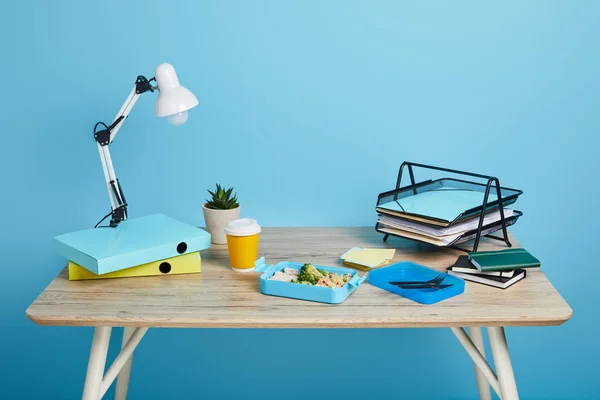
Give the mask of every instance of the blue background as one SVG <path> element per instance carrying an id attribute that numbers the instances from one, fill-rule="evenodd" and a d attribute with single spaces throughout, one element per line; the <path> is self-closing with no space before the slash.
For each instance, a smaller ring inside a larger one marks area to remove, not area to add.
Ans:
<path id="1" fill-rule="evenodd" d="M 208 189 L 218 182 L 237 188 L 245 216 L 257 217 L 264 226 L 372 225 L 375 218 L 373 207 L 377 193 L 392 188 L 400 161 L 410 160 L 497 175 L 504 185 L 525 190 L 517 205 L 526 214 L 513 229 L 522 244 L 542 260 L 544 270 L 575 311 L 572 320 L 556 328 L 507 328 L 520 394 L 525 399 L 600 398 L 596 364 L 600 348 L 596 335 L 597 320 L 598 200 L 598 95 L 600 91 L 599 3 L 595 1 L 424 2 L 370 1 L 4 1 L 0 7 L 2 158 L 2 278 L 0 282 L 0 398 L 79 398 L 82 389 L 92 329 L 38 327 L 26 318 L 24 310 L 66 263 L 51 250 L 52 236 L 92 226 L 109 206 L 92 130 L 95 121 L 112 121 L 138 74 L 152 76 L 155 66 L 165 61 L 174 65 L 181 81 L 201 100 L 185 127 L 175 128 L 153 117 L 154 96 L 142 96 L 111 150 L 134 217 L 160 212 L 196 225 L 203 225 L 201 207 Z M 472 363 L 449 330 L 151 330 L 135 355 L 130 399 L 201 398 L 385 398 L 477 398 Z M 336 342 L 343 350 L 333 358 L 292 348 L 284 354 L 269 348 L 305 341 Z M 335 384 L 313 378 L 326 372 Z M 115 356 L 119 344 L 113 340 L 110 356 Z"/>

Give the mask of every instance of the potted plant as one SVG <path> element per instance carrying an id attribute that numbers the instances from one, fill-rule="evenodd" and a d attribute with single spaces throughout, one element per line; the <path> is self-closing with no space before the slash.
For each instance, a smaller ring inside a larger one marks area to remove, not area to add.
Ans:
<path id="1" fill-rule="evenodd" d="M 230 221 L 238 219 L 240 214 L 240 207 L 236 193 L 232 197 L 233 187 L 225 189 L 217 183 L 215 192 L 208 190 L 212 198 L 203 205 L 203 212 L 207 230 L 211 235 L 211 241 L 215 244 L 227 244 L 224 228 Z"/>

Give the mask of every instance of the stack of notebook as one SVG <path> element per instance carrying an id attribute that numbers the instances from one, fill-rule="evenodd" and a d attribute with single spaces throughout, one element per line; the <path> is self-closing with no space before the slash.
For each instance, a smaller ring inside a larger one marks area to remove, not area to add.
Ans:
<path id="1" fill-rule="evenodd" d="M 485 194 L 485 186 L 446 178 L 431 182 L 413 189 L 403 189 L 382 194 L 376 209 L 378 216 L 378 231 L 384 233 L 420 241 L 443 247 L 447 247 L 474 239 L 477 233 Z M 488 197 L 481 235 L 485 235 L 500 230 L 503 224 L 497 196 L 493 190 Z M 501 188 L 503 207 L 513 204 L 522 192 L 516 190 Z M 506 226 L 514 224 L 523 213 L 507 208 L 503 208 Z"/>
<path id="2" fill-rule="evenodd" d="M 54 246 L 56 251 L 69 260 L 68 266 L 69 280 L 78 280 L 195 273 L 199 273 L 201 269 L 200 251 L 210 247 L 210 233 L 159 214 L 140 218 L 122 221 L 117 227 L 104 227 L 79 231 L 54 237 Z"/>
<path id="3" fill-rule="evenodd" d="M 494 251 L 472 252 L 467 255 L 460 256 L 454 264 L 447 268 L 447 272 L 463 279 L 499 288 L 505 289 L 520 281 L 526 277 L 526 268 L 540 267 L 540 261 L 523 248 L 512 248 L 510 249 Z"/>

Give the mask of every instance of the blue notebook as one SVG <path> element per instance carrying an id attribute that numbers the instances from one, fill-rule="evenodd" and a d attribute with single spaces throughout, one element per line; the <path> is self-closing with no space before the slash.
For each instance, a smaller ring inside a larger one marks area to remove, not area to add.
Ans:
<path id="1" fill-rule="evenodd" d="M 53 244 L 57 253 L 96 274 L 103 274 L 159 260 L 203 250 L 210 247 L 211 237 L 209 233 L 199 228 L 181 222 L 161 214 L 122 221 L 116 228 L 106 227 L 83 230 L 54 237 Z"/>

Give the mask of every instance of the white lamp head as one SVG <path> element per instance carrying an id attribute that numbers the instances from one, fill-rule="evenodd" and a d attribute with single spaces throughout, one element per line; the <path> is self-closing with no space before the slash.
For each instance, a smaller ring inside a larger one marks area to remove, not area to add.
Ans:
<path id="1" fill-rule="evenodd" d="M 159 92 L 156 102 L 155 111 L 157 117 L 163 117 L 167 116 L 170 123 L 174 125 L 181 125 L 187 121 L 187 111 L 192 108 L 198 105 L 198 101 L 194 94 L 184 87 L 180 85 L 174 69 L 170 64 L 164 63 L 156 67 L 155 76 Z"/>

